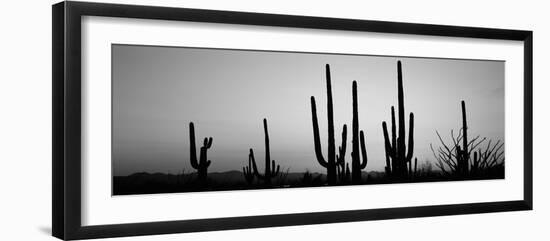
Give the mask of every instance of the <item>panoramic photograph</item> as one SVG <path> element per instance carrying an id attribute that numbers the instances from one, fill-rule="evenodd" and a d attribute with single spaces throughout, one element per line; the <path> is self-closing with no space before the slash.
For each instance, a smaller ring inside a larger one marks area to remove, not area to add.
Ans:
<path id="1" fill-rule="evenodd" d="M 320 188 L 328 186 L 369 185 L 454 181 L 478 181 L 505 178 L 505 93 L 504 60 L 455 59 L 270 51 L 112 44 L 112 195 L 123 195 L 287 188 Z"/>

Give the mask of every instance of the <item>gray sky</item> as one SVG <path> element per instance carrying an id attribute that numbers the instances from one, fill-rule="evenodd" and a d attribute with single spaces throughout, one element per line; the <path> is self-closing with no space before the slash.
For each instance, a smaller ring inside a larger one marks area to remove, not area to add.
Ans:
<path id="1" fill-rule="evenodd" d="M 359 116 L 360 128 L 365 131 L 369 162 L 366 170 L 383 170 L 385 160 L 381 122 L 391 120 L 390 107 L 397 104 L 397 60 L 402 60 L 403 69 L 406 121 L 408 131 L 408 112 L 415 112 L 415 155 L 421 162 L 434 160 L 428 144 L 438 144 L 436 130 L 448 139 L 451 129 L 459 129 L 461 125 L 460 101 L 465 99 L 471 136 L 479 135 L 504 140 L 504 61 L 490 61 L 343 55 L 164 47 L 112 45 L 113 155 L 113 175 L 127 175 L 138 171 L 176 173 L 185 168 L 187 172 L 194 171 L 189 164 L 189 122 L 194 122 L 198 149 L 204 136 L 213 136 L 213 146 L 208 153 L 212 163 L 208 171 L 240 170 L 248 162 L 248 148 L 254 148 L 259 168 L 263 168 L 264 147 L 262 119 L 267 117 L 271 141 L 271 155 L 285 170 L 290 167 L 290 172 L 314 171 L 325 172 L 315 158 L 311 117 L 310 95 L 316 98 L 323 151 L 327 154 L 327 137 L 325 64 L 330 64 L 332 77 L 336 136 L 339 144 L 343 123 L 348 124 L 348 149 L 346 161 L 350 161 L 352 104 L 351 87 L 353 79 L 358 81 Z"/>

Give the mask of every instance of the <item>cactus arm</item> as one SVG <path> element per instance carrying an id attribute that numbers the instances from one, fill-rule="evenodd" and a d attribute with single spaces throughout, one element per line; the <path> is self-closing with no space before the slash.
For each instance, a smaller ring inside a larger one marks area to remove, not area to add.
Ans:
<path id="1" fill-rule="evenodd" d="M 397 134 L 395 112 L 395 108 L 393 105 L 391 108 L 392 128 L 392 142 L 390 151 L 391 165 L 391 172 L 397 171 L 398 167 L 398 163 L 397 159 L 398 153 Z"/>
<path id="2" fill-rule="evenodd" d="M 326 168 L 327 168 L 328 164 L 326 160 L 324 159 L 321 148 L 322 149 L 320 141 L 319 127 L 318 122 L 316 107 L 315 99 L 312 95 L 311 97 L 311 101 L 312 117 L 313 128 L 314 140 L 314 146 L 316 157 L 320 165 Z"/>
<path id="3" fill-rule="evenodd" d="M 396 130 L 395 109 L 393 105 L 391 108 L 392 127 L 392 140 L 391 145 L 392 149 L 391 152 L 394 159 L 395 157 L 397 152 L 397 148 L 396 135 L 397 134 Z"/>
<path id="4" fill-rule="evenodd" d="M 195 131 L 193 122 L 190 122 L 189 124 L 190 138 L 190 162 L 192 166 L 194 169 L 198 169 L 199 168 L 199 164 L 198 164 L 196 152 L 195 135 Z"/>
<path id="5" fill-rule="evenodd" d="M 390 160 L 392 157 L 392 153 L 393 153 L 391 144 L 389 138 L 389 137 L 385 120 L 382 124 L 384 137 L 385 142 L 386 170 L 387 173 L 390 174 L 392 170 L 392 166 Z"/>
<path id="6" fill-rule="evenodd" d="M 204 143 L 203 146 L 208 149 L 211 148 L 213 140 L 212 136 L 211 138 L 210 136 L 207 140 L 207 138 L 204 139 Z"/>
<path id="7" fill-rule="evenodd" d="M 280 165 L 276 165 L 275 162 L 275 160 L 272 160 L 272 168 L 273 172 L 271 174 L 272 177 L 276 177 L 279 174 L 280 170 Z"/>
<path id="8" fill-rule="evenodd" d="M 407 149 L 408 149 L 407 157 L 406 158 L 409 163 L 412 159 L 414 148 L 414 141 L 413 137 L 414 127 L 414 115 L 411 111 L 409 119 L 409 137 Z"/>
<path id="9" fill-rule="evenodd" d="M 251 147 L 249 154 L 249 160 L 252 164 L 254 174 L 259 178 L 264 180 L 265 176 L 260 174 L 258 171 L 254 155 L 253 150 Z"/>
<path id="10" fill-rule="evenodd" d="M 362 169 L 366 168 L 368 160 L 367 155 L 366 147 L 365 142 L 364 135 L 363 131 L 360 131 L 360 139 L 361 149 L 362 159 L 363 159 L 360 165 L 360 169 Z"/>
<path id="11" fill-rule="evenodd" d="M 343 125 L 342 136 L 342 142 L 340 147 L 339 148 L 339 156 L 338 154 L 336 158 L 337 160 L 337 165 L 342 165 L 342 167 L 344 166 L 346 149 L 347 139 L 347 125 L 345 124 Z"/>
<path id="12" fill-rule="evenodd" d="M 383 133 L 385 142 L 385 145 L 386 153 L 387 151 L 390 155 L 393 151 L 392 144 L 390 142 L 387 127 L 387 125 L 385 121 L 383 121 L 382 124 Z"/>

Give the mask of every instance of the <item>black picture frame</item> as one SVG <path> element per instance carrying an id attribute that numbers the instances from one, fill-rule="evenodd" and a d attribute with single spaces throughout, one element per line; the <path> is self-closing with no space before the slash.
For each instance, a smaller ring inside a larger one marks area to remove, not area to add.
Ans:
<path id="1" fill-rule="evenodd" d="M 127 5 L 81 2 L 61 2 L 52 6 L 53 31 L 52 36 L 53 123 L 52 154 L 53 191 L 52 200 L 52 235 L 64 240 L 192 232 L 267 227 L 345 222 L 480 213 L 526 210 L 531 210 L 533 202 L 532 175 L 532 75 L 533 31 L 512 30 L 421 24 L 313 17 L 192 9 Z M 81 118 L 81 20 L 82 16 L 95 16 L 220 23 L 336 30 L 341 30 L 470 38 L 524 41 L 524 162 L 523 199 L 496 202 L 470 203 L 413 207 L 358 210 L 348 210 L 325 212 L 204 219 L 123 224 L 91 226 L 82 226 L 81 221 L 82 208 L 81 203 Z"/>

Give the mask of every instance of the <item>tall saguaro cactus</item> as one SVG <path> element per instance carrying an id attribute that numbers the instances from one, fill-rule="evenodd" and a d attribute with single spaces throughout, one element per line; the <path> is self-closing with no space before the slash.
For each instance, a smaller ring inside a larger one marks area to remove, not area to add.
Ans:
<path id="1" fill-rule="evenodd" d="M 211 149 L 213 139 L 212 137 L 204 138 L 203 145 L 200 149 L 200 157 L 198 160 L 196 153 L 195 134 L 195 130 L 193 122 L 189 122 L 190 138 L 190 162 L 192 167 L 197 170 L 199 183 L 203 185 L 207 184 L 207 168 L 211 165 L 211 160 L 207 160 L 207 152 L 210 147 Z"/>
<path id="2" fill-rule="evenodd" d="M 361 175 L 362 169 L 365 169 L 368 161 L 363 130 L 359 131 L 358 109 L 357 90 L 357 82 L 353 80 L 352 87 L 352 104 L 353 108 L 352 127 L 352 150 L 351 154 L 352 160 L 352 183 L 357 184 L 361 182 Z"/>
<path id="3" fill-rule="evenodd" d="M 391 107 L 392 123 L 392 134 L 391 143 L 388 133 L 387 126 L 385 120 L 382 124 L 385 142 L 386 162 L 386 173 L 388 176 L 392 176 L 399 179 L 408 177 L 409 173 L 408 170 L 413 156 L 414 142 L 413 134 L 414 128 L 414 114 L 410 111 L 409 120 L 409 125 L 408 144 L 405 143 L 405 118 L 404 95 L 403 88 L 402 69 L 401 60 L 397 62 L 398 77 L 398 133 L 396 138 L 395 114 L 394 107 Z"/>
<path id="4" fill-rule="evenodd" d="M 319 128 L 317 116 L 316 104 L 314 96 L 311 96 L 312 122 L 313 124 L 314 144 L 315 150 L 317 160 L 321 166 L 327 169 L 327 183 L 330 185 L 335 185 L 337 180 L 337 167 L 335 148 L 334 126 L 333 109 L 333 104 L 331 87 L 331 83 L 330 68 L 328 64 L 326 66 L 326 77 L 327 99 L 327 108 L 328 130 L 328 151 L 326 159 L 323 156 L 320 140 Z M 344 133 L 347 126 L 344 125 Z M 342 153 L 340 156 L 344 156 Z"/>
<path id="5" fill-rule="evenodd" d="M 456 146 L 457 164 L 457 172 L 461 175 L 466 177 L 469 173 L 469 156 L 470 156 L 468 148 L 468 143 L 469 145 L 467 131 L 468 127 L 467 126 L 466 111 L 465 102 L 461 100 L 462 116 L 462 143 L 463 141 L 462 147 L 458 145 Z M 477 156 L 475 156 L 475 160 L 477 163 Z"/>
<path id="6" fill-rule="evenodd" d="M 269 137 L 268 130 L 267 121 L 264 117 L 263 121 L 265 140 L 265 171 L 263 175 L 258 172 L 257 166 L 255 160 L 255 159 L 252 147 L 250 150 L 249 157 L 249 162 L 251 162 L 255 176 L 264 181 L 265 185 L 271 185 L 271 179 L 278 175 L 280 170 L 280 166 L 275 164 L 275 160 L 271 160 L 270 157 L 270 152 Z M 271 166 L 270 163 L 270 159 L 271 161 Z"/>

